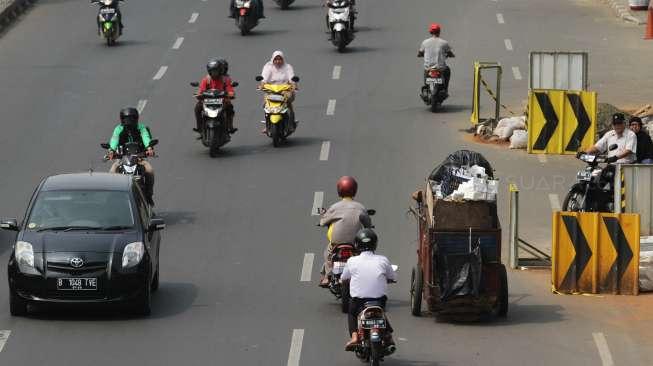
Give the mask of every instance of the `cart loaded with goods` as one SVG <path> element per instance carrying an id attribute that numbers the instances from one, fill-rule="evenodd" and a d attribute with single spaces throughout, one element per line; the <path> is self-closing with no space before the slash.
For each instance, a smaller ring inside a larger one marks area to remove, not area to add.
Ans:
<path id="1" fill-rule="evenodd" d="M 457 320 L 473 320 L 490 315 L 503 317 L 507 315 L 508 305 L 508 292 L 506 268 L 501 262 L 501 230 L 497 212 L 498 181 L 494 179 L 492 166 L 481 154 L 466 150 L 460 150 L 448 156 L 428 177 L 424 188 L 412 194 L 417 206 L 413 210 L 418 222 L 418 236 L 417 265 L 412 269 L 411 284 L 411 310 L 413 315 L 421 316 L 423 307 L 439 318 Z"/>

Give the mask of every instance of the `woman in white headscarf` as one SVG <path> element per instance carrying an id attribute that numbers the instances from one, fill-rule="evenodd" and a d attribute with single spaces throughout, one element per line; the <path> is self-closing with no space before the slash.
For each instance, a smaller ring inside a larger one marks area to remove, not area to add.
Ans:
<path id="1" fill-rule="evenodd" d="M 286 93 L 288 107 L 293 117 L 294 115 L 293 102 L 295 98 L 295 94 L 294 90 L 296 87 L 296 83 L 291 79 L 295 76 L 293 67 L 289 63 L 285 62 L 285 57 L 282 51 L 278 50 L 273 52 L 271 59 L 263 67 L 261 74 L 263 78 L 260 85 L 265 84 L 291 84 L 294 88 Z"/>

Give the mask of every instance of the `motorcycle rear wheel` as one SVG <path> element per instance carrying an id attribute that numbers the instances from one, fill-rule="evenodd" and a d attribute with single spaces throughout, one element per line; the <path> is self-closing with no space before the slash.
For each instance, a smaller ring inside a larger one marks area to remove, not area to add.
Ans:
<path id="1" fill-rule="evenodd" d="M 371 366 L 380 366 L 381 358 L 381 344 L 379 343 L 371 343 L 370 346 L 370 356 L 369 361 Z"/>

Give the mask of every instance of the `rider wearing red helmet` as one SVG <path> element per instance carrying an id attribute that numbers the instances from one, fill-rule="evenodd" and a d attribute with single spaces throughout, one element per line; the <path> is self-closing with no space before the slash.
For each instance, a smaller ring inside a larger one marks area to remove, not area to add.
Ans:
<path id="1" fill-rule="evenodd" d="M 358 185 L 355 179 L 350 176 L 342 176 L 337 183 L 337 191 L 341 200 L 335 203 L 326 210 L 321 216 L 319 226 L 329 226 L 327 236 L 329 243 L 324 252 L 324 264 L 321 271 L 320 287 L 328 287 L 328 278 L 327 274 L 332 270 L 332 265 L 329 260 L 332 251 L 337 244 L 353 244 L 357 232 L 364 227 L 371 227 L 371 221 L 365 207 L 360 203 L 353 199 L 357 192 Z"/>
<path id="2" fill-rule="evenodd" d="M 424 74 L 426 78 L 426 74 L 430 68 L 435 67 L 442 69 L 445 80 L 445 89 L 447 92 L 451 73 L 450 69 L 446 63 L 446 58 L 455 56 L 448 42 L 440 37 L 441 27 L 438 23 L 432 23 L 429 27 L 429 32 L 432 36 L 423 41 L 419 49 L 418 54 L 418 58 L 424 58 Z"/>

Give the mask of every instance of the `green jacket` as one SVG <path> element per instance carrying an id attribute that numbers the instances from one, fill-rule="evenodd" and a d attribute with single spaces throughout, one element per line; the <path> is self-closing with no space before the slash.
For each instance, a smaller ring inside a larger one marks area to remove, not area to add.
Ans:
<path id="1" fill-rule="evenodd" d="M 115 151 L 119 146 L 127 142 L 133 142 L 133 138 L 137 137 L 127 133 L 122 133 L 126 131 L 125 130 L 122 124 L 118 124 L 115 128 L 112 136 L 110 142 L 110 148 Z M 147 127 L 144 124 L 138 123 L 137 130 L 140 135 L 143 146 L 146 148 L 150 145 L 151 137 Z"/>

